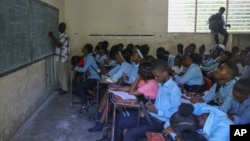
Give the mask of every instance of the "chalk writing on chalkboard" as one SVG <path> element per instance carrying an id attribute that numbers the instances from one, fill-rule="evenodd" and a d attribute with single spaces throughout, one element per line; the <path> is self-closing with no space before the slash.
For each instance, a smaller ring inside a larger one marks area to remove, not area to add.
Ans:
<path id="1" fill-rule="evenodd" d="M 0 72 L 0 76 L 2 76 L 16 70 L 31 64 L 40 59 L 42 59 L 53 54 L 54 52 L 54 46 L 48 35 L 48 31 L 53 31 L 54 33 L 58 33 L 59 10 L 56 8 L 46 3 L 39 0 L 1 0 L 0 11 Z"/>

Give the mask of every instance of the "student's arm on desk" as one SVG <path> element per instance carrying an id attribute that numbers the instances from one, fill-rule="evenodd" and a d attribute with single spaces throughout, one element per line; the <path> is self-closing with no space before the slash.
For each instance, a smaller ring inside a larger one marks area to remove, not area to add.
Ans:
<path id="1" fill-rule="evenodd" d="M 131 88 L 132 87 L 128 85 L 124 86 L 118 86 L 120 87 L 110 85 L 109 88 L 110 90 L 115 91 L 122 91 L 129 92 Z"/>
<path id="2" fill-rule="evenodd" d="M 130 94 L 135 95 L 140 95 L 141 93 L 137 91 L 137 86 L 141 78 L 139 74 L 138 75 L 135 81 L 131 87 L 131 89 L 129 91 Z"/>
<path id="3" fill-rule="evenodd" d="M 163 131 L 163 135 L 166 136 L 170 134 L 176 134 L 173 129 L 169 126 L 170 127 L 165 128 Z M 177 135 L 173 138 L 175 138 L 175 141 L 181 141 L 180 137 L 178 136 L 180 135 Z"/>
<path id="4" fill-rule="evenodd" d="M 86 61 L 85 65 L 82 67 L 75 67 L 75 71 L 84 72 L 86 72 L 89 67 L 91 66 L 92 62 L 93 61 Z"/>

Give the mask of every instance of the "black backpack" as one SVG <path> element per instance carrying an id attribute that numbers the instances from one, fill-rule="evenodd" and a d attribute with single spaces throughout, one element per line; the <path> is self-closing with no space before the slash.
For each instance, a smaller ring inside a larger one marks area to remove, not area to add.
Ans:
<path id="1" fill-rule="evenodd" d="M 209 18 L 209 29 L 214 31 L 218 31 L 223 28 L 223 24 L 222 17 L 220 14 L 217 13 L 213 15 Z"/>

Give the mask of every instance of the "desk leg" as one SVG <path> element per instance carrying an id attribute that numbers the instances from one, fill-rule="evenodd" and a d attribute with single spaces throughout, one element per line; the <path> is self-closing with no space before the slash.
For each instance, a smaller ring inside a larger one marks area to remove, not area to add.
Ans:
<path id="1" fill-rule="evenodd" d="M 115 120 L 116 114 L 116 107 L 115 109 L 116 105 L 114 103 L 113 115 L 112 128 L 112 132 L 111 141 L 114 141 L 114 134 L 115 126 L 115 122 L 116 118 Z"/>
<path id="2" fill-rule="evenodd" d="M 97 94 L 96 99 L 97 97 L 96 102 L 96 106 L 98 110 L 98 106 L 99 94 L 100 84 L 98 80 L 97 85 L 97 91 L 96 96 Z"/>
<path id="3" fill-rule="evenodd" d="M 108 96 L 105 109 L 106 113 L 105 122 L 106 125 L 108 125 L 108 121 L 109 109 L 109 97 L 110 96 Z M 109 93 L 107 94 L 109 95 Z"/>

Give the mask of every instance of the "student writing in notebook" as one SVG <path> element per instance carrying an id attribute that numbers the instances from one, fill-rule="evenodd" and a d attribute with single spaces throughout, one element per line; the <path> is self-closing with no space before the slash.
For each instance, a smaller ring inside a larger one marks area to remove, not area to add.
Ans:
<path id="1" fill-rule="evenodd" d="M 129 87 L 129 85 L 118 87 L 110 87 L 110 90 L 117 91 L 124 91 L 128 92 L 133 95 L 137 95 L 135 96 L 141 95 L 143 100 L 147 101 L 150 100 L 154 101 L 154 98 L 155 100 L 158 89 L 158 85 L 151 71 L 152 67 L 152 63 L 148 62 L 142 62 L 139 66 L 138 76 L 135 82 L 132 86 L 130 85 Z M 105 121 L 106 115 L 108 111 L 105 111 L 105 108 L 104 111 L 102 113 L 101 119 L 96 123 L 94 127 L 90 128 L 88 131 L 90 132 L 94 132 L 102 130 Z M 107 104 L 106 106 L 108 106 Z"/>

